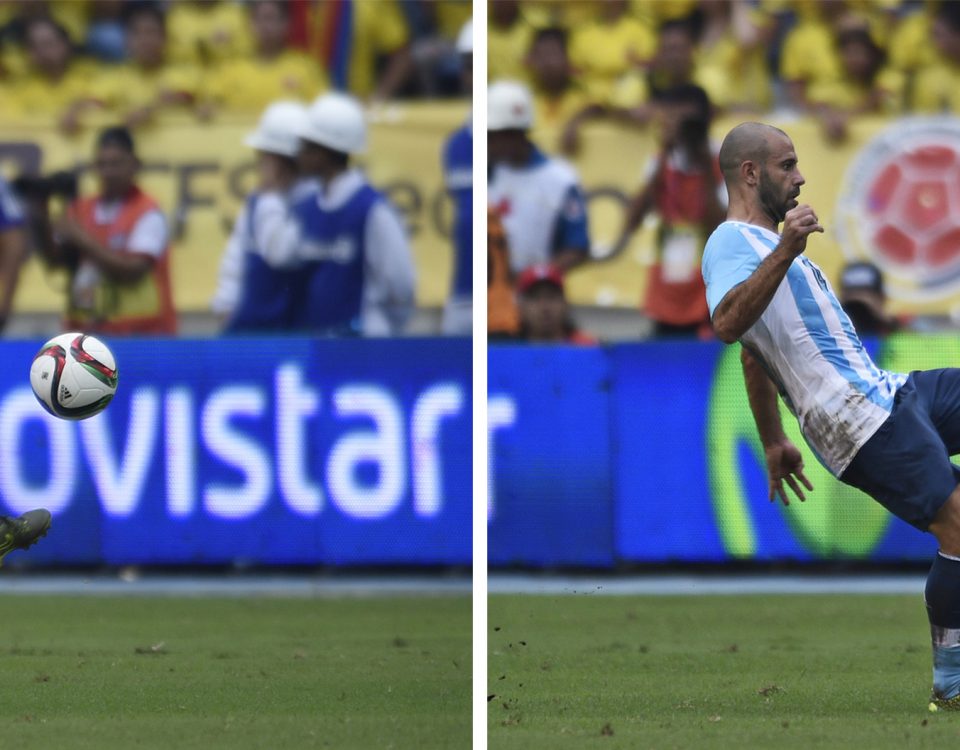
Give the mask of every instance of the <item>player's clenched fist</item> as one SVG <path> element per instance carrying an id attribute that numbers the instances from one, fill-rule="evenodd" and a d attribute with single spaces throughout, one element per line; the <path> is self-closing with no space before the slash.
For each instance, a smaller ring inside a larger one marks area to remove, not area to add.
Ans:
<path id="1" fill-rule="evenodd" d="M 804 251 L 808 234 L 815 232 L 824 232 L 824 228 L 820 225 L 817 215 L 809 205 L 801 204 L 789 210 L 786 214 L 784 220 L 780 245 L 796 256 Z"/>

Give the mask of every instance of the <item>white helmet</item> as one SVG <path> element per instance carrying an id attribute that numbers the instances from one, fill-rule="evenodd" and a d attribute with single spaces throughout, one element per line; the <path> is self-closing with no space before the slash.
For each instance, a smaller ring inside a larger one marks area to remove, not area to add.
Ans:
<path id="1" fill-rule="evenodd" d="M 349 154 L 363 151 L 366 146 L 366 125 L 364 112 L 360 103 L 354 97 L 338 92 L 331 92 L 319 96 L 309 107 L 304 125 L 299 134 L 302 139 L 321 145 L 336 151 Z"/>
<path id="2" fill-rule="evenodd" d="M 473 50 L 473 31 L 472 18 L 464 23 L 458 35 L 456 42 L 456 51 L 460 54 L 472 54 Z"/>
<path id="3" fill-rule="evenodd" d="M 512 130 L 529 130 L 533 124 L 533 102 L 531 92 L 527 86 L 517 81 L 509 80 L 500 80 L 488 86 L 487 105 L 487 131 Z"/>
<path id="4" fill-rule="evenodd" d="M 248 134 L 244 141 L 247 146 L 262 151 L 289 157 L 296 157 L 300 144 L 300 134 L 306 122 L 307 110 L 303 104 L 293 101 L 279 101 L 270 104 L 261 116 L 255 131 Z"/>

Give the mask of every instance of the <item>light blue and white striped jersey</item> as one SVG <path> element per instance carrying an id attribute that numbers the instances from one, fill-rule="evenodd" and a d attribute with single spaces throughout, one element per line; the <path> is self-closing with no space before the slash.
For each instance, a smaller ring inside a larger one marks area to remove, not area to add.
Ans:
<path id="1" fill-rule="evenodd" d="M 796 416 L 805 439 L 822 464 L 836 476 L 840 476 L 862 446 L 890 415 L 896 392 L 905 381 L 906 376 L 881 370 L 873 363 L 822 271 L 804 255 L 795 258 L 761 318 L 740 339 L 759 360 L 777 385 L 789 409 Z M 761 227 L 734 221 L 725 221 L 710 236 L 703 255 L 702 268 L 711 316 L 726 294 L 750 276 L 779 243 L 779 235 Z"/>

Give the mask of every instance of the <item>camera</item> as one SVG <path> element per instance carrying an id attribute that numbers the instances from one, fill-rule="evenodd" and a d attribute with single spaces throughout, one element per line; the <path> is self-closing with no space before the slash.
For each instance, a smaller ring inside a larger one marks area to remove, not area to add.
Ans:
<path id="1" fill-rule="evenodd" d="M 36 176 L 30 175 L 21 175 L 12 181 L 11 186 L 18 196 L 25 200 L 48 200 L 52 197 L 57 196 L 72 202 L 79 194 L 78 176 L 74 172 L 58 171 L 47 175 Z"/>
<path id="2" fill-rule="evenodd" d="M 51 232 L 48 212 L 50 199 L 55 197 L 63 199 L 64 203 L 70 203 L 79 196 L 79 179 L 77 173 L 66 171 L 59 171 L 44 175 L 20 175 L 9 183 L 14 192 L 23 202 L 29 221 L 30 230 L 34 246 L 49 260 L 50 250 L 46 249 L 48 245 Z M 65 267 L 72 276 L 76 271 L 79 265 L 80 256 L 77 248 L 67 243 L 60 243 L 58 260 L 50 262 Z"/>

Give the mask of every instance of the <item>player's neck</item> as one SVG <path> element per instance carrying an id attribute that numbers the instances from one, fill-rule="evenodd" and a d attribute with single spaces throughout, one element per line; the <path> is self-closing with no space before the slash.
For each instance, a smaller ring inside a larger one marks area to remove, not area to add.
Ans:
<path id="1" fill-rule="evenodd" d="M 727 220 L 740 222 L 764 228 L 775 233 L 779 233 L 779 223 L 774 221 L 761 207 L 751 205 L 746 202 L 731 200 L 727 213 Z"/>

